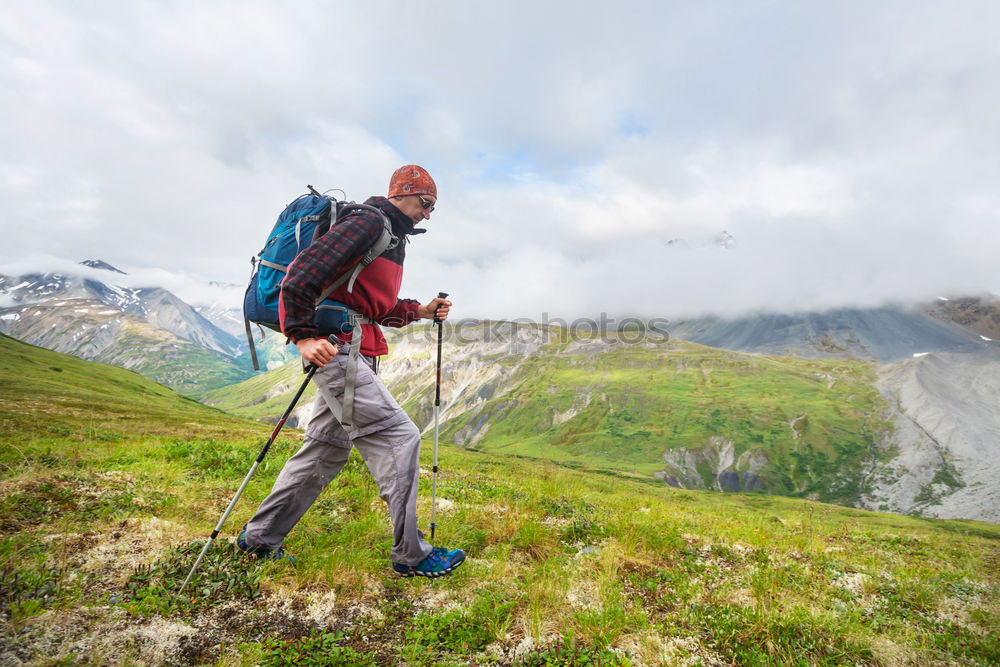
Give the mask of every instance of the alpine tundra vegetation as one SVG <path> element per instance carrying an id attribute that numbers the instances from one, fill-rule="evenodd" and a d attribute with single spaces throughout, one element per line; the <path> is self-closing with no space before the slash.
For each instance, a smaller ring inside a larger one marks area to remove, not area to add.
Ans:
<path id="1" fill-rule="evenodd" d="M 595 471 L 576 464 L 603 450 L 584 451 L 571 465 L 457 447 L 443 447 L 438 492 L 439 533 L 468 546 L 469 563 L 445 581 L 399 580 L 385 566 L 391 541 L 389 521 L 375 486 L 356 455 L 287 542 L 300 558 L 294 565 L 249 560 L 231 547 L 235 532 L 270 487 L 281 464 L 297 447 L 299 435 L 286 429 L 184 597 L 176 592 L 207 534 L 269 431 L 268 426 L 206 407 L 127 370 L 84 361 L 0 336 L 0 608 L 3 614 L 0 655 L 2 664 L 380 664 L 672 665 L 787 664 L 997 664 L 1000 657 L 1000 527 L 985 523 L 881 514 L 789 497 L 680 489 L 610 466 Z M 736 383 L 746 359 L 706 360 L 694 346 L 677 345 L 678 362 L 691 392 L 705 392 L 708 382 Z M 527 428 L 554 428 L 574 421 L 559 418 L 587 401 L 566 395 L 553 413 L 530 416 Z M 829 375 L 820 385 L 851 383 L 858 369 L 819 366 L 798 370 Z M 580 364 L 579 374 L 594 377 L 592 392 L 608 392 L 606 370 Z M 425 459 L 419 516 L 429 516 L 430 465 Z M 642 425 L 625 420 L 600 422 L 630 430 Z M 800 421 L 782 428 L 804 434 L 812 427 Z M 549 382 L 536 366 L 537 390 L 546 392 Z M 625 372 L 649 375 L 641 363 Z"/>

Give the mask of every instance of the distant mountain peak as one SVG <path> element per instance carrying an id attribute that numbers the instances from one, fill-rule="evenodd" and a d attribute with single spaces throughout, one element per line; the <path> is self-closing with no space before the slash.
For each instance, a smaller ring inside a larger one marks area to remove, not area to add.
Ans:
<path id="1" fill-rule="evenodd" d="M 94 260 L 82 260 L 79 264 L 93 268 L 110 271 L 124 275 L 128 275 L 126 273 L 107 263 L 102 260 Z"/>
<path id="2" fill-rule="evenodd" d="M 684 250 L 699 249 L 710 247 L 717 247 L 728 250 L 734 248 L 737 244 L 735 237 L 726 230 L 722 230 L 710 239 L 706 237 L 691 240 L 681 237 L 677 237 L 666 241 L 665 245 L 672 248 Z"/>
<path id="3" fill-rule="evenodd" d="M 736 245 L 736 238 L 726 230 L 722 230 L 719 234 L 716 235 L 713 241 L 715 245 L 726 249 L 730 249 Z"/>

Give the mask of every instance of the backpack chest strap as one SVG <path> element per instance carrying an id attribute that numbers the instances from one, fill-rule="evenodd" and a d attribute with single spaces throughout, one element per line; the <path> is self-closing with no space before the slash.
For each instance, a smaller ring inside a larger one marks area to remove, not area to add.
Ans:
<path id="1" fill-rule="evenodd" d="M 262 258 L 261 258 L 256 261 L 259 265 L 268 267 L 279 271 L 283 273 L 287 273 L 287 265 L 278 264 Z"/>

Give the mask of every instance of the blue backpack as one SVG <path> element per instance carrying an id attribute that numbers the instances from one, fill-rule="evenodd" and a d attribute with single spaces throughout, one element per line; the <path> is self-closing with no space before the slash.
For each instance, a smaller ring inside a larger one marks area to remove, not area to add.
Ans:
<path id="1" fill-rule="evenodd" d="M 347 292 L 352 292 L 355 281 L 359 273 L 385 251 L 396 246 L 398 240 L 391 232 L 391 224 L 383 212 L 372 206 L 343 201 L 318 193 L 312 186 L 308 186 L 310 192 L 297 198 L 284 208 L 268 236 L 264 247 L 251 261 L 253 271 L 244 299 L 244 316 L 248 342 L 254 369 L 260 370 L 251 330 L 251 323 L 280 332 L 278 306 L 281 284 L 288 267 L 297 255 L 326 233 L 346 216 L 359 210 L 375 211 L 382 218 L 383 230 L 379 238 L 352 269 L 346 271 L 327 287 L 317 300 L 316 323 L 322 336 L 348 332 L 353 328 L 349 318 L 350 309 L 343 304 L 326 297 L 347 282 Z"/>

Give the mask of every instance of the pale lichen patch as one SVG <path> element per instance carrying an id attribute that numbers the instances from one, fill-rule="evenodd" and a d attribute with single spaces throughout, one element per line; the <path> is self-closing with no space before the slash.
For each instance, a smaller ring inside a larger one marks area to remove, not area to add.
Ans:
<path id="1" fill-rule="evenodd" d="M 693 637 L 669 637 L 650 629 L 640 634 L 624 637 L 618 643 L 618 648 L 629 656 L 630 664 L 638 666 L 654 666 L 691 667 L 697 666 L 710 667 L 720 667 L 730 664 Z"/>
<path id="2" fill-rule="evenodd" d="M 600 612 L 603 608 L 603 601 L 596 583 L 588 580 L 583 580 L 574 585 L 570 586 L 566 593 L 566 600 L 569 605 L 576 609 L 580 610 L 595 611 Z"/>
<path id="3" fill-rule="evenodd" d="M 80 569 L 85 572 L 108 572 L 123 578 L 136 568 L 152 564 L 167 548 L 188 542 L 192 536 L 184 525 L 154 517 L 131 518 L 121 522 L 119 529 L 113 532 L 110 539 L 97 544 L 85 554 Z"/>
<path id="4" fill-rule="evenodd" d="M 835 583 L 849 592 L 853 595 L 859 597 L 864 595 L 871 580 L 867 574 L 858 572 L 859 573 L 848 573 L 837 579 Z"/>
<path id="5" fill-rule="evenodd" d="M 334 617 L 337 607 L 337 596 L 336 592 L 331 590 L 309 596 L 306 611 L 307 618 L 318 626 L 326 626 L 330 625 L 330 620 Z"/>

